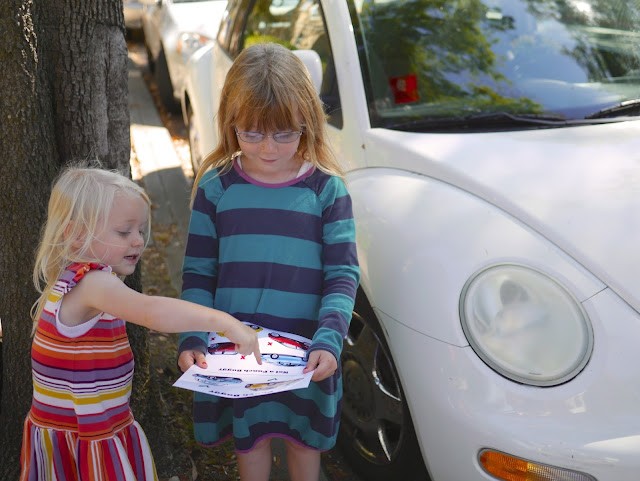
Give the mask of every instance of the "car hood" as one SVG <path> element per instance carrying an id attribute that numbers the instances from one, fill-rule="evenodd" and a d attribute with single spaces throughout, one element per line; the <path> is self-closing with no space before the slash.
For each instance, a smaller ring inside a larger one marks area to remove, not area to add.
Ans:
<path id="1" fill-rule="evenodd" d="M 216 37 L 219 28 L 220 20 L 226 8 L 227 0 L 213 0 L 211 1 L 205 1 L 181 3 L 174 3 L 172 9 L 172 14 L 175 18 L 176 24 L 180 26 L 180 31 L 185 32 L 196 32 L 206 36 L 212 39 Z"/>
<path id="2" fill-rule="evenodd" d="M 368 167 L 390 167 L 422 174 L 451 184 L 481 198 L 508 213 L 558 246 L 629 303 L 636 311 L 640 311 L 640 256 L 638 244 L 640 237 L 640 121 L 626 121 L 618 123 L 513 132 L 466 134 L 419 134 L 380 129 L 370 130 L 365 141 L 366 151 L 375 153 L 367 157 Z"/>

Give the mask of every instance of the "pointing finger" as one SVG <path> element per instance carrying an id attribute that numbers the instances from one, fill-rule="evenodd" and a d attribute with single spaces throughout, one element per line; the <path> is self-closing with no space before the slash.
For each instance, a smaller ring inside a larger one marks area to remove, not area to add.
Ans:
<path id="1" fill-rule="evenodd" d="M 259 365 L 263 364 L 262 363 L 262 359 L 260 351 L 259 346 L 258 340 L 256 339 L 253 352 L 256 360 Z"/>

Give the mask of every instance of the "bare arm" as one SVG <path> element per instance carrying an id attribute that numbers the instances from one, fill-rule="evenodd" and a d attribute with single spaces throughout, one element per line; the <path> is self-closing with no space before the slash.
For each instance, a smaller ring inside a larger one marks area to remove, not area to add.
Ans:
<path id="1" fill-rule="evenodd" d="M 75 302 L 76 307 L 87 312 L 104 312 L 142 326 L 166 333 L 192 331 L 209 332 L 213 331 L 224 332 L 227 337 L 236 344 L 239 352 L 245 355 L 254 353 L 257 360 L 261 362 L 256 332 L 232 316 L 225 312 L 178 299 L 158 296 L 149 296 L 138 292 L 128 287 L 117 277 L 107 272 L 95 270 L 87 273 L 70 294 L 76 294 L 65 300 Z"/>

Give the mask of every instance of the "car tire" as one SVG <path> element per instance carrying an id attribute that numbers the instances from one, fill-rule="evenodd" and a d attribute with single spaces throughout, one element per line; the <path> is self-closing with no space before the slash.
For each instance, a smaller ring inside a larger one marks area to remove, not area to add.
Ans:
<path id="1" fill-rule="evenodd" d="M 195 119 L 193 109 L 187 100 L 186 110 L 187 120 L 187 132 L 189 144 L 191 165 L 195 176 L 199 170 L 199 169 L 202 164 L 202 158 L 200 157 L 199 140 L 199 133 L 195 124 Z"/>
<path id="2" fill-rule="evenodd" d="M 145 48 L 147 56 L 147 65 L 149 70 L 153 75 L 155 72 L 155 67 L 156 63 L 150 48 L 146 42 L 145 40 Z"/>
<path id="3" fill-rule="evenodd" d="M 392 479 L 430 481 L 422 458 L 411 417 L 394 363 L 376 317 L 363 291 L 359 289 L 353 315 L 341 358 L 344 394 L 343 395 L 341 424 L 338 440 L 338 447 L 354 471 L 363 479 L 369 481 L 386 481 Z"/>
<path id="4" fill-rule="evenodd" d="M 156 63 L 154 69 L 154 74 L 160 98 L 167 111 L 171 113 L 177 113 L 180 111 L 180 107 L 173 95 L 173 88 L 168 68 L 165 54 L 163 49 L 161 49 Z"/>

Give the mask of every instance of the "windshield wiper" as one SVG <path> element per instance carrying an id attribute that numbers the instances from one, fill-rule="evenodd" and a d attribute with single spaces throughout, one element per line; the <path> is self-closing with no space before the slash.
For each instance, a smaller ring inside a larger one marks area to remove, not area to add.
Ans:
<path id="1" fill-rule="evenodd" d="M 387 128 L 410 131 L 417 129 L 427 129 L 441 131 L 445 130 L 464 129 L 485 129 L 489 127 L 494 128 L 509 128 L 525 126 L 556 127 L 574 122 L 566 120 L 564 117 L 553 115 L 519 114 L 518 115 L 507 112 L 488 112 L 479 114 L 454 117 L 434 117 L 418 119 L 400 123 L 391 123 Z"/>
<path id="2" fill-rule="evenodd" d="M 392 123 L 387 128 L 411 131 L 419 129 L 428 129 L 440 131 L 446 130 L 461 129 L 485 130 L 489 128 L 509 128 L 527 126 L 536 127 L 558 127 L 570 125 L 591 124 L 595 122 L 582 119 L 567 119 L 561 115 L 541 114 L 514 114 L 504 111 L 484 113 L 460 117 L 440 117 L 424 118 L 402 123 Z"/>
<path id="3" fill-rule="evenodd" d="M 547 114 L 543 115 L 537 114 L 513 114 L 509 112 L 500 111 L 498 112 L 491 112 L 473 115 L 464 117 L 463 120 L 469 123 L 478 124 L 486 123 L 493 124 L 507 121 L 513 125 L 528 124 L 550 126 L 556 126 L 560 124 L 564 124 L 568 122 L 566 118 L 558 115 L 551 115 Z"/>
<path id="4" fill-rule="evenodd" d="M 640 99 L 632 99 L 630 100 L 624 101 L 617 104 L 600 110 L 585 117 L 585 119 L 596 119 L 616 117 L 616 116 L 633 114 L 634 115 L 640 115 Z"/>

